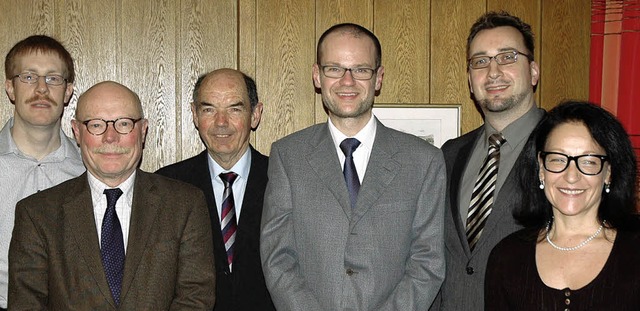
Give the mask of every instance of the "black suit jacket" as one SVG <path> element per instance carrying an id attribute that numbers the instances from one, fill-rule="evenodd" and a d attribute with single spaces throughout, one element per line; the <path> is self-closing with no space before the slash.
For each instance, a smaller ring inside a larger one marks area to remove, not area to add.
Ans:
<path id="1" fill-rule="evenodd" d="M 268 158 L 251 147 L 252 157 L 249 176 L 245 191 L 234 249 L 233 273 L 230 272 L 226 261 L 226 254 L 219 221 L 208 164 L 208 155 L 206 150 L 196 156 L 160 169 L 156 173 L 183 181 L 199 187 L 204 193 L 208 205 L 212 229 L 216 270 L 216 300 L 215 311 L 266 310 L 275 310 L 264 280 L 259 252 L 260 226 L 265 188 L 268 180 L 267 176 Z"/>

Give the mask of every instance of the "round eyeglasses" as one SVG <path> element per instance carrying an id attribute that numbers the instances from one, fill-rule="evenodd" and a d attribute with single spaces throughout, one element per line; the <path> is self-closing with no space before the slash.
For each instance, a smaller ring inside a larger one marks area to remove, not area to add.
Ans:
<path id="1" fill-rule="evenodd" d="M 63 76 L 56 74 L 50 74 L 42 76 L 34 73 L 28 72 L 21 73 L 12 77 L 14 78 L 18 77 L 20 81 L 27 84 L 32 84 L 37 83 L 40 77 L 44 78 L 46 84 L 49 85 L 56 86 L 61 85 L 67 81 Z"/>
<path id="2" fill-rule="evenodd" d="M 540 152 L 540 156 L 543 162 L 543 165 L 546 170 L 553 173 L 561 173 L 567 169 L 571 161 L 574 161 L 578 170 L 585 175 L 597 175 L 603 170 L 604 162 L 608 161 L 608 156 L 605 155 L 589 154 L 574 156 L 570 156 L 562 153 L 554 152 Z"/>
<path id="3" fill-rule="evenodd" d="M 480 69 L 488 67 L 490 64 L 491 60 L 493 60 L 499 65 L 505 65 L 514 63 L 518 60 L 518 55 L 522 55 L 530 59 L 532 59 L 530 55 L 515 50 L 510 51 L 497 54 L 494 56 L 480 56 L 472 57 L 468 60 L 469 64 L 469 68 L 474 69 Z"/>
<path id="4" fill-rule="evenodd" d="M 128 134 L 134 130 L 135 124 L 143 118 L 134 119 L 130 118 L 119 118 L 115 120 L 93 119 L 80 122 L 85 125 L 89 133 L 93 135 L 101 135 L 105 133 L 107 129 L 109 123 L 112 123 L 114 128 L 117 133 L 124 135 Z"/>
<path id="5" fill-rule="evenodd" d="M 353 79 L 358 80 L 367 80 L 371 79 L 373 75 L 377 70 L 377 68 L 375 69 L 362 67 L 356 68 L 348 68 L 337 66 L 320 66 L 322 72 L 326 77 L 333 78 L 342 78 L 348 70 L 350 71 Z"/>

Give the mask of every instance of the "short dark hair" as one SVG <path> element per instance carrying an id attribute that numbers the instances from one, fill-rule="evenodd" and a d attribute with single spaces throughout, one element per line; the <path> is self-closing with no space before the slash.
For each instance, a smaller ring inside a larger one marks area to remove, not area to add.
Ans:
<path id="1" fill-rule="evenodd" d="M 638 215 L 636 210 L 637 174 L 636 157 L 628 135 L 620 122 L 611 113 L 600 107 L 585 101 L 566 101 L 551 109 L 538 125 L 527 142 L 517 166 L 524 201 L 514 209 L 514 218 L 522 225 L 529 228 L 542 229 L 552 218 L 552 208 L 543 191 L 538 189 L 539 181 L 539 174 L 538 153 L 543 151 L 549 135 L 554 129 L 560 125 L 568 123 L 578 123 L 585 126 L 594 140 L 605 150 L 611 171 L 610 193 L 602 192 L 602 198 L 598 210 L 598 217 L 600 221 L 606 220 L 609 227 L 621 230 L 638 230 Z"/>
<path id="2" fill-rule="evenodd" d="M 381 58 L 382 54 L 380 41 L 375 34 L 364 27 L 357 24 L 349 23 L 341 23 L 333 26 L 326 30 L 320 37 L 318 41 L 317 48 L 317 58 L 316 62 L 320 65 L 321 56 L 321 47 L 325 40 L 328 35 L 335 32 L 340 32 L 346 34 L 350 34 L 354 37 L 358 38 L 363 35 L 370 38 L 374 44 L 376 55 L 375 64 L 377 68 L 381 66 Z"/>
<path id="3" fill-rule="evenodd" d="M 476 20 L 476 21 L 472 26 L 467 41 L 467 54 L 468 56 L 471 43 L 480 31 L 505 26 L 509 26 L 515 28 L 522 34 L 525 46 L 529 51 L 529 61 L 534 61 L 534 35 L 530 25 L 522 21 L 519 17 L 512 15 L 505 11 L 500 11 L 498 12 L 492 11 L 484 14 Z"/>
<path id="4" fill-rule="evenodd" d="M 259 101 L 256 84 L 253 78 L 242 72 L 238 71 L 242 76 L 245 83 L 245 87 L 246 87 L 250 104 L 252 111 L 256 107 Z M 196 103 L 202 83 L 204 80 L 211 72 L 204 74 L 200 75 L 195 84 L 192 96 L 193 103 Z"/>
<path id="5" fill-rule="evenodd" d="M 64 71 L 65 78 L 69 83 L 73 83 L 75 79 L 75 72 L 73 60 L 70 54 L 62 44 L 54 38 L 44 35 L 35 35 L 26 38 L 14 45 L 7 54 L 5 60 L 5 73 L 7 80 L 19 73 L 15 73 L 16 59 L 18 56 L 22 56 L 28 53 L 36 52 L 45 53 L 52 53 L 58 55 L 65 65 Z"/>

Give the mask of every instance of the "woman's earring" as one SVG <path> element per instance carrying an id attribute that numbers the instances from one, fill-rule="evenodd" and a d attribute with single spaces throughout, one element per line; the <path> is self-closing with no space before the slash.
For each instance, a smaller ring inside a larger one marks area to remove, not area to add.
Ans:
<path id="1" fill-rule="evenodd" d="M 542 190 L 545 188 L 544 181 L 542 180 L 540 180 L 540 183 L 539 188 Z"/>
<path id="2" fill-rule="evenodd" d="M 605 183 L 605 191 L 606 193 L 610 193 L 610 183 Z"/>

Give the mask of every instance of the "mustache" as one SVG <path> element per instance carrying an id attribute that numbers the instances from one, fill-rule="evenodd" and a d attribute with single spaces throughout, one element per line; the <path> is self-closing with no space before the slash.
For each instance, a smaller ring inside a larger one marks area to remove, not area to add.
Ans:
<path id="1" fill-rule="evenodd" d="M 53 99 L 48 96 L 41 96 L 37 95 L 30 98 L 25 102 L 28 104 L 29 104 L 40 101 L 45 101 L 52 105 L 57 106 L 57 104 Z"/>
<path id="2" fill-rule="evenodd" d="M 94 148 L 93 151 L 94 153 L 103 154 L 125 154 L 130 153 L 131 149 L 132 148 L 128 148 L 119 146 L 99 146 L 101 147 Z"/>

